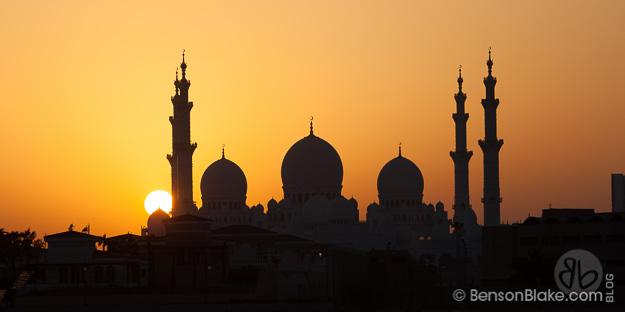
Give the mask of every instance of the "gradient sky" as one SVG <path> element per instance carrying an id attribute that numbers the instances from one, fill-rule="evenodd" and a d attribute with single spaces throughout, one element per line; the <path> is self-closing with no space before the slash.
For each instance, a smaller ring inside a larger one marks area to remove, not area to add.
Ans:
<path id="1" fill-rule="evenodd" d="M 90 223 L 93 234 L 139 233 L 148 216 L 142 204 L 147 194 L 156 189 L 170 190 L 170 167 L 165 154 L 171 153 L 170 96 L 174 94 L 175 70 L 181 60 L 181 49 L 186 49 L 190 87 L 192 140 L 199 144 L 194 156 L 194 198 L 201 207 L 200 179 L 205 168 L 220 157 L 222 144 L 226 144 L 226 157 L 240 165 L 248 179 L 248 206 L 282 198 L 280 166 L 288 147 L 308 134 L 309 116 L 314 115 L 315 134 L 333 144 L 344 162 L 343 195 L 358 199 L 363 220 L 367 205 L 377 199 L 376 180 L 382 166 L 397 155 L 397 143 L 401 141 L 403 154 L 418 165 L 425 179 L 424 202 L 443 201 L 449 211 L 453 202 L 453 164 L 448 152 L 454 148 L 454 98 L 458 66 L 462 64 L 467 100 L 469 149 L 475 152 L 470 164 L 471 202 L 482 224 L 482 153 L 476 141 L 484 136 L 482 100 L 488 47 L 492 45 L 493 73 L 498 79 L 496 94 L 501 103 L 498 110 L 498 136 L 505 141 L 500 154 L 502 218 L 511 222 L 539 213 L 551 203 L 554 208 L 593 208 L 600 212 L 611 210 L 610 174 L 625 172 L 624 89 L 625 79 L 625 1 L 289 1 L 273 1 L 3 1 L 0 5 L 0 86 L 3 95 L 2 106 L 0 172 L 0 226 L 10 231 L 31 228 L 41 234 L 65 231 L 71 222 L 78 228 Z"/>

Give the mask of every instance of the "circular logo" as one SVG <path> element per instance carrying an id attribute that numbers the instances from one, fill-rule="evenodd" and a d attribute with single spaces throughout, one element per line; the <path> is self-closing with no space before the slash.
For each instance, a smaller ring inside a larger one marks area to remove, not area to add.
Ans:
<path id="1" fill-rule="evenodd" d="M 588 251 L 580 249 L 575 249 L 565 253 L 557 260 L 554 272 L 554 277 L 557 285 L 560 290 L 567 294 L 573 292 L 577 292 L 575 293 L 594 291 L 600 287 L 603 273 L 601 264 L 597 257 Z"/>
<path id="2" fill-rule="evenodd" d="M 466 297 L 466 296 L 465 292 L 461 289 L 456 289 L 452 294 L 453 299 L 457 301 L 463 301 Z"/>

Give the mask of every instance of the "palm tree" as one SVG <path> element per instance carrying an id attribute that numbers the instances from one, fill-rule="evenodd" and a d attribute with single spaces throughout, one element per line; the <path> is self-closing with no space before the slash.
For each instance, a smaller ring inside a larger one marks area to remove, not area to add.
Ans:
<path id="1" fill-rule="evenodd" d="M 37 235 L 35 231 L 31 231 L 30 228 L 25 231 L 18 234 L 20 239 L 19 244 L 19 252 L 21 255 L 26 257 L 26 264 L 29 265 L 32 254 L 32 248 L 43 248 L 44 243 L 41 239 L 37 239 Z"/>
<path id="2" fill-rule="evenodd" d="M 554 284 L 553 269 L 555 266 L 555 258 L 546 256 L 545 252 L 541 249 L 533 249 L 528 251 L 526 257 L 520 257 L 511 265 L 514 272 L 513 279 L 522 284 L 528 286 L 546 286 Z"/>
<path id="3" fill-rule="evenodd" d="M 106 239 L 106 234 L 103 234 L 103 235 L 100 239 L 97 244 L 102 247 L 102 251 L 105 251 L 106 247 L 107 247 L 108 243 Z"/>
<path id="4" fill-rule="evenodd" d="M 17 259 L 22 257 L 26 259 L 26 264 L 30 263 L 32 248 L 43 248 L 44 244 L 42 240 L 37 238 L 36 232 L 29 229 L 23 232 L 14 231 L 6 232 L 4 228 L 0 228 L 0 257 L 6 258 L 8 269 L 11 270 L 16 268 L 16 263 Z"/>

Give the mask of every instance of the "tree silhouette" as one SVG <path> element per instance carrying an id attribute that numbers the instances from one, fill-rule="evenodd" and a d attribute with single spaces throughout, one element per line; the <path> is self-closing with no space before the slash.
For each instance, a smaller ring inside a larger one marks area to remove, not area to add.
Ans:
<path id="1" fill-rule="evenodd" d="M 551 286 L 555 284 L 553 275 L 556 259 L 551 257 L 547 257 L 542 249 L 533 249 L 528 251 L 526 257 L 520 257 L 511 265 L 514 272 L 512 279 L 519 284 L 529 286 Z"/>
<path id="2" fill-rule="evenodd" d="M 103 234 L 103 235 L 98 242 L 97 245 L 102 247 L 102 251 L 106 251 L 105 250 L 108 245 L 108 242 L 106 238 L 106 234 Z"/>
<path id="3" fill-rule="evenodd" d="M 37 239 L 37 235 L 35 231 L 31 231 L 30 228 L 22 232 L 15 231 L 7 232 L 2 228 L 0 228 L 0 257 L 6 260 L 8 269 L 12 270 L 16 269 L 16 260 L 21 258 L 26 260 L 26 265 L 30 265 L 30 260 L 33 256 L 33 252 L 37 249 L 43 248 L 44 243 L 41 239 Z"/>

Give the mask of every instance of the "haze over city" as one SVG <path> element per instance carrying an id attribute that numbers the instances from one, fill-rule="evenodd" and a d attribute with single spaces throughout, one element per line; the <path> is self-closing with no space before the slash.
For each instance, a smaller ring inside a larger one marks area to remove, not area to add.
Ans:
<path id="1" fill-rule="evenodd" d="M 424 203 L 442 201 L 449 209 L 453 201 L 453 163 L 448 152 L 454 149 L 454 114 L 458 66 L 462 66 L 469 118 L 467 125 L 468 148 L 475 154 L 469 165 L 471 204 L 482 224 L 482 154 L 476 140 L 485 137 L 482 104 L 488 47 L 492 47 L 493 73 L 498 79 L 498 136 L 506 142 L 500 152 L 501 215 L 504 222 L 521 220 L 546 208 L 593 208 L 599 212 L 611 210 L 610 173 L 625 172 L 625 134 L 620 129 L 625 111 L 622 95 L 625 47 L 622 38 L 624 3 L 616 1 L 589 2 L 571 1 L 500 3 L 495 1 L 434 3 L 430 2 L 321 1 L 211 2 L 172 3 L 168 2 L 95 4 L 76 1 L 48 2 L 4 2 L 0 11 L 0 27 L 5 48 L 1 50 L 4 121 L 0 126 L 3 146 L 0 205 L 3 211 L 2 226 L 10 231 L 31 228 L 40 234 L 64 231 L 71 222 L 81 228 L 89 223 L 94 234 L 137 233 L 148 217 L 142 203 L 150 191 L 171 189 L 170 166 L 165 156 L 171 152 L 170 97 L 182 49 L 186 49 L 187 75 L 190 80 L 189 99 L 195 103 L 191 116 L 191 140 L 199 143 L 193 158 L 194 199 L 201 205 L 199 182 L 206 167 L 221 157 L 223 143 L 227 157 L 240 165 L 248 181 L 247 205 L 282 198 L 280 164 L 289 147 L 309 133 L 309 116 L 314 116 L 315 134 L 334 145 L 344 165 L 343 196 L 357 198 L 362 220 L 368 204 L 377 200 L 376 178 L 383 165 L 396 156 L 400 141 L 403 154 L 418 165 L 425 179 Z"/>

